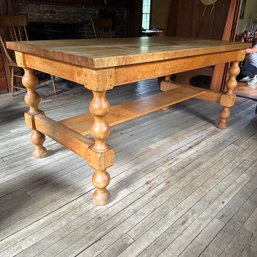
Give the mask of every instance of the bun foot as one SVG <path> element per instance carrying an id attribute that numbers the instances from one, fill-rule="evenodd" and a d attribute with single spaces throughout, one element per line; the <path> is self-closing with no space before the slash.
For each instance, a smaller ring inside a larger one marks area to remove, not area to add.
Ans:
<path id="1" fill-rule="evenodd" d="M 106 189 L 98 189 L 94 192 L 93 197 L 93 201 L 96 205 L 100 206 L 105 205 L 109 202 L 110 196 L 110 194 L 108 190 Z"/>
<path id="2" fill-rule="evenodd" d="M 46 157 L 47 155 L 47 151 L 45 147 L 40 147 L 42 148 L 35 148 L 32 153 L 33 157 L 37 158 L 37 159 Z"/>

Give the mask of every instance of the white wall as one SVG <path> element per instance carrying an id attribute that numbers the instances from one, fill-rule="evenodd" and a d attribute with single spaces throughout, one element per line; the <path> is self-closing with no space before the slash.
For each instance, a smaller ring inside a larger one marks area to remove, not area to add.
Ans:
<path id="1" fill-rule="evenodd" d="M 246 0 L 246 5 L 245 9 L 244 18 L 243 19 L 239 19 L 238 28 L 237 30 L 239 34 L 245 31 L 250 31 L 252 27 L 253 21 L 255 18 L 257 21 L 257 0 Z"/>

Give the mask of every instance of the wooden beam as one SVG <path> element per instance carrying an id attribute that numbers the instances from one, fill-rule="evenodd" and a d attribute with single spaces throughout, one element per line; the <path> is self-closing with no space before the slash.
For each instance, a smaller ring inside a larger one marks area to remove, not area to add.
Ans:
<path id="1" fill-rule="evenodd" d="M 115 84 L 114 77 L 114 68 L 102 69 L 99 71 L 94 69 L 90 69 L 66 63 L 61 63 L 57 61 L 41 57 L 31 55 L 18 52 L 15 52 L 17 64 L 21 67 L 25 67 L 37 70 L 57 76 L 83 85 L 90 90 L 101 91 L 104 89 L 112 89 Z"/>
<path id="2" fill-rule="evenodd" d="M 215 92 L 211 91 L 206 91 L 208 90 L 204 91 L 203 92 L 203 93 L 193 98 L 196 98 L 202 100 L 218 103 L 219 105 L 222 93 Z"/>
<path id="3" fill-rule="evenodd" d="M 120 85 L 128 83 L 140 81 L 146 79 L 159 77 L 182 72 L 184 71 L 196 69 L 217 64 L 222 63 L 233 61 L 240 61 L 244 59 L 245 55 L 245 50 L 239 50 L 235 51 L 221 53 L 216 53 L 205 55 L 181 58 L 162 61 L 131 65 L 127 66 L 122 66 L 115 68 L 115 84 Z"/>
<path id="4" fill-rule="evenodd" d="M 225 27 L 223 33 L 222 40 L 231 41 L 235 41 L 235 39 L 239 17 L 240 10 L 241 8 L 242 0 L 231 0 L 227 17 Z M 227 74 L 229 66 L 229 64 L 227 63 L 222 63 L 215 66 L 214 69 L 210 87 L 213 90 L 218 92 L 224 89 L 225 88 L 225 84 L 227 80 Z"/>
<path id="5" fill-rule="evenodd" d="M 202 93 L 193 97 L 198 99 L 207 101 L 214 102 L 219 104 L 220 102 L 221 97 L 222 93 L 215 92 L 213 91 L 200 88 L 197 88 L 202 91 Z M 165 80 L 161 82 L 160 89 L 162 91 L 168 91 L 172 90 L 172 91 L 178 88 L 184 87 L 185 88 L 196 88 L 186 84 L 182 84 L 174 83 L 170 81 Z"/>
<path id="6" fill-rule="evenodd" d="M 194 97 L 203 93 L 204 92 L 200 89 L 192 87 L 190 88 L 181 88 L 170 91 L 159 93 L 152 96 L 145 97 L 141 99 L 136 100 L 111 107 L 110 113 L 106 116 L 106 120 L 110 126 L 116 125 L 129 120 L 142 116 L 177 103 Z M 87 114 L 81 115 L 60 121 L 59 123 L 76 131 L 81 134 L 88 134 L 91 127 L 93 123 L 93 116 L 89 113 Z"/>
<path id="7" fill-rule="evenodd" d="M 138 81 L 146 79 L 164 76 L 173 73 L 177 73 L 193 69 L 195 69 L 226 62 L 232 61 L 231 56 L 237 60 L 243 60 L 245 55 L 245 50 L 238 50 L 224 53 L 216 53 L 207 55 L 190 57 L 186 57 L 179 59 L 175 59 L 156 62 L 152 62 L 145 64 L 127 65 L 109 69 L 103 69 L 100 75 L 94 70 L 81 67 L 65 63 L 61 63 L 45 58 L 32 56 L 32 55 L 16 53 L 17 62 L 19 66 L 31 68 L 45 72 L 49 72 L 50 74 L 64 78 L 85 85 L 86 88 L 96 90 L 101 90 L 105 87 L 111 88 L 115 86 Z M 24 60 L 26 56 L 26 62 Z"/>
<path id="8" fill-rule="evenodd" d="M 58 122 L 55 121 L 47 117 L 42 113 L 34 115 L 30 115 L 27 113 L 25 113 L 25 121 L 28 127 L 32 129 L 36 130 L 48 136 L 61 144 L 75 153 L 87 160 L 88 164 L 92 167 L 97 170 L 102 170 L 107 168 L 113 165 L 114 161 L 114 150 L 109 146 L 105 152 L 100 153 L 91 148 L 94 142 L 88 139 L 82 135 Z"/>
<path id="9" fill-rule="evenodd" d="M 51 119 L 47 117 L 43 114 L 39 114 L 32 116 L 26 113 L 25 114 L 25 119 L 27 126 L 40 132 L 46 135 L 60 143 L 80 156 L 87 159 L 88 155 L 88 149 L 93 143 L 94 142 L 86 138 L 80 134 Z"/>

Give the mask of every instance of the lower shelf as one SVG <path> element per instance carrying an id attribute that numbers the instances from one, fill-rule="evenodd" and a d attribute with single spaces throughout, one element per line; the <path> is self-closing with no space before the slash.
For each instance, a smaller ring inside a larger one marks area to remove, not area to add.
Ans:
<path id="1" fill-rule="evenodd" d="M 197 96 L 204 93 L 204 91 L 200 89 L 192 87 L 191 88 L 181 87 L 176 89 L 160 93 L 140 99 L 118 105 L 111 107 L 109 114 L 105 117 L 110 126 L 116 125 L 147 114 L 183 101 Z M 89 113 L 58 121 L 62 124 L 79 133 L 84 135 L 88 134 L 91 127 L 93 123 L 93 119 L 92 114 Z"/>

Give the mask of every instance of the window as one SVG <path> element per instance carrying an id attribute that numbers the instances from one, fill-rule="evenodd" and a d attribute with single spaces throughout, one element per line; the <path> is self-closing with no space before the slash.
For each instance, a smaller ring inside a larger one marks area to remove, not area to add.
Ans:
<path id="1" fill-rule="evenodd" d="M 142 28 L 143 30 L 150 29 L 150 18 L 151 4 L 151 0 L 143 0 L 142 11 Z"/>

